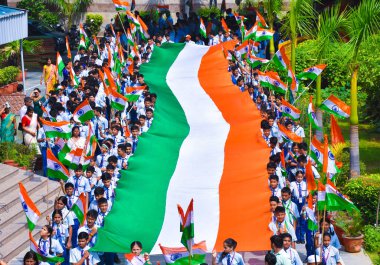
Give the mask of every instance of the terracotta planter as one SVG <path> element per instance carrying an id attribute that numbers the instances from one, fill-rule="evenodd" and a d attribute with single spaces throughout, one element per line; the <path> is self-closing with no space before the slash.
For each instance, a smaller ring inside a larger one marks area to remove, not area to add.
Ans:
<path id="1" fill-rule="evenodd" d="M 3 164 L 9 165 L 14 163 L 14 160 L 5 160 L 4 159 Z"/>
<path id="2" fill-rule="evenodd" d="M 0 87 L 1 94 L 4 95 L 8 95 L 13 93 L 13 89 L 14 89 L 12 84 L 10 84 Z"/>
<path id="3" fill-rule="evenodd" d="M 334 230 L 338 238 L 340 243 L 344 246 L 344 241 L 343 236 L 344 232 L 343 229 L 341 229 L 338 225 L 337 227 L 334 223 Z"/>
<path id="4" fill-rule="evenodd" d="M 21 82 L 23 81 L 22 76 L 22 71 L 20 71 L 18 75 L 16 77 L 16 81 Z M 27 70 L 24 70 L 25 80 L 27 75 Z"/>
<path id="5" fill-rule="evenodd" d="M 361 251 L 361 249 L 363 242 L 364 235 L 363 235 L 356 237 L 346 237 L 343 233 L 343 239 L 345 250 L 346 251 L 350 253 L 357 253 Z"/>
<path id="6" fill-rule="evenodd" d="M 18 82 L 14 82 L 8 85 L 12 86 L 13 91 L 11 92 L 13 93 L 17 92 L 17 90 Z"/>

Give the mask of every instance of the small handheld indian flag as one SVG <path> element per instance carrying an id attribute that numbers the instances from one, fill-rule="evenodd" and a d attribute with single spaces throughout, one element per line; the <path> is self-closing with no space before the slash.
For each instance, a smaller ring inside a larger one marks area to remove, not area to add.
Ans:
<path id="1" fill-rule="evenodd" d="M 59 52 L 57 50 L 57 64 L 58 74 L 61 76 L 63 76 L 63 70 L 65 67 L 65 65 L 61 56 Z"/>
<path id="2" fill-rule="evenodd" d="M 282 115 L 289 117 L 293 120 L 299 120 L 301 111 L 286 101 L 284 100 L 282 100 L 281 104 L 280 109 L 282 113 Z"/>
<path id="3" fill-rule="evenodd" d="M 26 215 L 29 231 L 33 231 L 33 230 L 36 225 L 39 218 L 41 214 L 34 203 L 30 198 L 25 188 L 21 182 L 19 183 L 20 195 L 19 193 L 21 204 Z"/>
<path id="4" fill-rule="evenodd" d="M 57 122 L 51 122 L 40 118 L 40 120 L 42 124 L 47 138 L 52 138 L 57 137 L 65 139 L 69 139 L 71 136 L 71 127 L 70 122 L 65 121 Z"/>
<path id="5" fill-rule="evenodd" d="M 255 40 L 258 41 L 270 40 L 273 36 L 275 32 L 272 30 L 266 29 L 259 27 L 257 27 L 257 30 L 255 36 Z"/>
<path id="6" fill-rule="evenodd" d="M 279 69 L 286 70 L 290 64 L 289 58 L 287 56 L 285 51 L 285 47 L 283 45 L 275 54 L 272 59 L 273 61 Z"/>
<path id="7" fill-rule="evenodd" d="M 71 211 L 75 214 L 79 221 L 81 225 L 85 225 L 84 224 L 86 218 L 87 208 L 86 198 L 85 193 L 81 193 L 74 205 L 72 206 Z"/>
<path id="8" fill-rule="evenodd" d="M 128 100 L 127 99 L 126 97 L 112 89 L 109 89 L 109 94 L 108 96 L 111 102 L 111 107 L 117 110 L 122 111 L 124 110 Z"/>
<path id="9" fill-rule="evenodd" d="M 86 44 L 84 37 L 82 36 L 79 43 L 78 48 L 78 52 L 81 48 L 86 49 L 86 47 L 87 49 Z"/>
<path id="10" fill-rule="evenodd" d="M 144 258 L 140 256 L 136 255 L 133 253 L 127 253 L 129 254 L 125 254 L 124 257 L 128 260 L 130 264 L 135 265 L 142 265 L 147 264 Z"/>
<path id="11" fill-rule="evenodd" d="M 259 26 L 263 28 L 268 28 L 268 26 L 265 20 L 261 14 L 256 10 L 255 13 L 256 11 L 256 21 L 257 21 Z"/>
<path id="12" fill-rule="evenodd" d="M 201 36 L 205 38 L 207 38 L 206 28 L 205 26 L 202 18 L 200 18 L 200 27 L 199 31 Z"/>
<path id="13" fill-rule="evenodd" d="M 276 74 L 271 72 L 268 72 L 264 73 L 259 71 L 259 79 L 260 83 L 263 87 L 267 87 L 279 93 L 284 94 L 286 93 L 287 89 L 287 85 L 278 78 L 280 77 Z"/>
<path id="14" fill-rule="evenodd" d="M 326 67 L 328 65 L 324 64 L 320 64 L 309 68 L 307 68 L 301 73 L 297 75 L 297 78 L 301 80 L 305 79 L 309 79 L 314 80 L 319 76 Z"/>
<path id="15" fill-rule="evenodd" d="M 246 41 L 245 41 L 240 45 L 236 48 L 236 52 L 237 50 L 241 55 L 242 58 L 246 58 L 248 53 L 249 53 L 249 43 L 247 39 Z"/>
<path id="16" fill-rule="evenodd" d="M 49 253 L 49 249 L 41 249 L 36 242 L 33 237 L 31 232 L 29 232 L 30 246 L 30 250 L 37 254 L 37 259 L 42 262 L 46 262 L 54 264 L 64 262 L 65 259 L 62 257 L 54 256 Z"/>
<path id="17" fill-rule="evenodd" d="M 127 41 L 130 46 L 134 46 L 134 40 L 132 35 L 129 28 L 128 30 L 127 28 Z"/>
<path id="18" fill-rule="evenodd" d="M 350 117 L 350 107 L 338 98 L 333 95 L 330 95 L 322 104 L 320 107 L 322 109 L 342 119 Z"/>
<path id="19" fill-rule="evenodd" d="M 66 168 L 54 155 L 50 148 L 48 148 L 47 151 L 47 175 L 49 178 L 56 179 L 61 179 L 65 181 L 67 181 L 69 177 L 69 172 Z"/>
<path id="20" fill-rule="evenodd" d="M 124 11 L 128 9 L 126 8 L 130 5 L 129 4 L 127 1 L 117 0 L 112 0 L 115 6 L 116 11 Z"/>
<path id="21" fill-rule="evenodd" d="M 321 180 L 319 180 L 317 185 L 318 189 L 317 195 L 317 204 L 318 210 L 323 210 L 324 207 L 326 203 L 326 188 L 323 184 Z"/>
<path id="22" fill-rule="evenodd" d="M 269 63 L 269 60 L 257 57 L 254 56 L 250 54 L 247 59 L 247 63 L 253 68 L 255 68 L 263 64 Z"/>
<path id="23" fill-rule="evenodd" d="M 177 248 L 165 247 L 160 244 L 159 247 L 160 247 L 165 259 L 166 263 L 166 264 L 175 265 L 184 265 L 189 264 L 189 254 L 186 248 L 182 247 L 181 248 Z M 193 255 L 191 259 L 191 265 L 198 265 L 206 262 L 206 255 L 207 249 L 206 242 L 202 241 L 198 243 L 193 245 Z"/>
<path id="24" fill-rule="evenodd" d="M 313 160 L 319 165 L 323 165 L 323 160 L 324 148 L 321 142 L 314 136 L 310 144 L 310 155 Z"/>
<path id="25" fill-rule="evenodd" d="M 87 121 L 92 119 L 95 116 L 93 111 L 87 99 L 86 99 L 79 105 L 78 105 L 73 114 L 73 117 L 74 121 L 83 123 Z"/>
<path id="26" fill-rule="evenodd" d="M 323 163 L 323 172 L 326 173 L 327 173 L 330 178 L 333 178 L 334 176 L 338 171 L 338 169 L 336 165 L 336 161 L 335 158 L 328 145 L 328 140 L 327 135 L 325 135 L 324 140 L 324 144 Z"/>
<path id="27" fill-rule="evenodd" d="M 281 134 L 285 141 L 290 141 L 298 143 L 301 143 L 303 141 L 301 137 L 295 134 L 294 132 L 290 131 L 284 126 L 280 124 L 278 124 L 278 127 Z"/>
<path id="28" fill-rule="evenodd" d="M 308 107 L 308 113 L 309 121 L 311 125 L 312 128 L 317 130 L 321 130 L 321 128 L 317 119 L 316 113 L 313 104 L 313 98 L 314 97 L 310 96 L 310 101 Z"/>
<path id="29" fill-rule="evenodd" d="M 354 211 L 359 211 L 357 207 L 353 204 L 353 202 L 346 198 L 343 194 L 339 192 L 333 183 L 330 179 L 327 179 L 326 187 L 325 191 L 326 197 L 326 209 L 332 211 L 344 210 L 351 211 L 356 210 Z"/>
<path id="30" fill-rule="evenodd" d="M 66 165 L 70 169 L 71 169 L 75 170 L 79 164 L 80 164 L 83 152 L 83 149 L 81 148 L 77 148 L 74 150 L 72 150 L 66 153 L 62 161 L 62 163 Z M 65 148 L 60 152 L 66 152 L 66 148 Z"/>
<path id="31" fill-rule="evenodd" d="M 317 222 L 316 217 L 314 211 L 307 206 L 306 205 L 306 209 L 307 221 L 308 229 L 312 231 L 314 231 L 318 229 L 318 220 Z"/>
<path id="32" fill-rule="evenodd" d="M 192 256 L 192 248 L 194 244 L 194 229 L 193 208 L 193 199 L 191 199 L 190 203 L 186 211 L 185 215 L 184 212 L 181 206 L 177 205 L 180 218 L 181 222 L 180 226 L 180 230 L 182 233 L 181 242 L 186 248 L 191 256 Z"/>
<path id="33" fill-rule="evenodd" d="M 66 38 L 66 44 L 67 56 L 70 60 L 72 58 L 71 51 L 69 43 L 68 36 L 66 36 L 65 40 Z"/>
<path id="34" fill-rule="evenodd" d="M 255 39 L 256 36 L 256 32 L 258 28 L 257 25 L 257 23 L 255 23 L 255 25 L 250 28 L 250 29 L 245 32 L 244 40 L 253 39 Z"/>
<path id="35" fill-rule="evenodd" d="M 228 33 L 230 31 L 226 22 L 222 16 L 221 21 L 221 25 L 224 31 Z"/>

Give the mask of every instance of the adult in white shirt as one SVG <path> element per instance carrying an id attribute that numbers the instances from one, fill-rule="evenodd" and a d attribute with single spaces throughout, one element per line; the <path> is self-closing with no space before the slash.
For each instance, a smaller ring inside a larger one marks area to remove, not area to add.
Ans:
<path id="1" fill-rule="evenodd" d="M 27 111 L 27 107 L 29 106 L 33 107 L 33 102 L 32 98 L 28 97 L 25 97 L 24 100 L 24 106 L 22 106 L 19 112 L 20 116 L 20 120 L 22 120 L 22 119 L 25 115 Z"/>
<path id="2" fill-rule="evenodd" d="M 191 36 L 190 35 L 186 35 L 185 38 L 185 43 L 190 43 L 194 44 L 195 43 L 191 40 Z"/>

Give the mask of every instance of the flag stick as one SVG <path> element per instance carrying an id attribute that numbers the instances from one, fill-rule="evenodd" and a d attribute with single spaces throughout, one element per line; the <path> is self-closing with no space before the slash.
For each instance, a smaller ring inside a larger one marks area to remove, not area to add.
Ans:
<path id="1" fill-rule="evenodd" d="M 121 25 L 125 35 L 127 36 L 127 34 L 123 24 L 123 22 L 120 16 L 119 12 L 117 12 L 117 14 L 119 18 Z"/>
<path id="2" fill-rule="evenodd" d="M 323 223 L 324 225 L 326 218 L 326 209 L 327 205 L 326 204 L 326 200 L 325 203 L 323 213 L 323 219 L 322 228 L 322 232 L 320 236 L 321 236 L 320 254 L 320 258 L 322 261 L 322 255 L 321 257 L 322 253 L 323 239 L 324 230 L 324 226 Z"/>
<path id="3" fill-rule="evenodd" d="M 189 253 L 189 257 L 188 255 L 189 261 L 189 265 L 191 265 L 192 261 L 192 257 L 190 251 Z"/>
<path id="4" fill-rule="evenodd" d="M 305 91 L 308 91 L 309 87 L 315 80 L 312 80 L 304 89 L 304 90 L 295 100 L 293 104 L 303 95 Z"/>

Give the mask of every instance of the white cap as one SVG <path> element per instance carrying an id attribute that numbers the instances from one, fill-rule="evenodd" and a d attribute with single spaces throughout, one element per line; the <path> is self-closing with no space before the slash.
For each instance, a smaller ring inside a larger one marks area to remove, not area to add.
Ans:
<path id="1" fill-rule="evenodd" d="M 320 262 L 320 258 L 319 255 L 310 255 L 309 257 L 308 255 L 307 262 L 313 264 L 316 262 L 314 261 L 319 262 Z"/>

